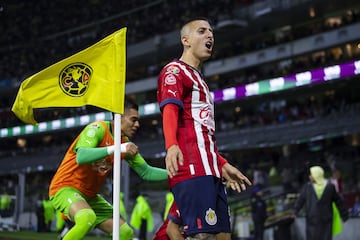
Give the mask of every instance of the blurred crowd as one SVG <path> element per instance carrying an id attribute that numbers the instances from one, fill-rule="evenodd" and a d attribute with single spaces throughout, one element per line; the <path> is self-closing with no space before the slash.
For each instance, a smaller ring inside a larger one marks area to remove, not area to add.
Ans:
<path id="1" fill-rule="evenodd" d="M 216 23 L 221 20 L 234 18 L 233 10 L 248 5 L 253 1 L 223 1 L 212 4 L 202 1 L 183 1 L 171 5 L 166 1 L 155 1 L 144 5 L 146 1 L 140 0 L 128 3 L 101 4 L 101 1 L 93 1 L 89 3 L 92 7 L 80 7 L 85 4 L 81 1 L 74 4 L 72 9 L 61 13 L 56 12 L 65 7 L 66 1 L 54 2 L 50 3 L 42 1 L 35 5 L 25 2 L 15 2 L 11 5 L 4 5 L 0 13 L 4 21 L 3 25 L 6 37 L 1 40 L 4 47 L 0 48 L 3 56 L 0 60 L 0 84 L 5 88 L 13 88 L 26 77 L 67 56 L 81 49 L 124 25 L 129 26 L 129 43 L 136 43 L 155 35 L 146 32 L 149 31 L 156 34 L 163 34 L 178 28 L 180 23 L 191 15 L 191 9 L 199 9 Z M 359 21 L 359 9 L 350 9 L 339 14 L 340 21 L 333 21 L 320 17 L 312 19 L 300 26 L 295 26 L 281 33 L 271 30 L 264 31 L 254 36 L 248 36 L 234 41 L 220 49 L 216 49 L 213 59 L 220 59 L 265 48 L 336 28 Z M 295 58 L 286 65 L 272 63 L 265 68 L 256 66 L 242 70 L 235 74 L 227 76 L 212 76 L 208 78 L 210 89 L 214 90 L 248 83 L 314 68 L 342 62 L 358 57 L 357 55 L 335 54 L 330 51 L 322 51 L 324 53 L 305 57 Z M 83 107 L 74 109 L 39 110 L 35 112 L 36 118 L 45 121 L 96 112 L 100 110 L 92 107 Z M 5 128 L 22 124 L 10 110 L 14 99 L 5 94 L 1 97 L 0 106 L 0 125 Z M 128 76 L 132 76 L 131 72 L 136 72 L 136 76 L 142 78 L 153 76 L 163 63 L 159 61 L 158 66 L 144 66 L 137 69 L 129 69 Z M 155 101 L 156 94 L 150 90 L 138 103 L 143 104 Z M 29 11 L 35 8 L 31 15 L 13 14 L 15 8 L 21 11 Z M 161 14 L 155 16 L 151 14 L 153 8 L 162 9 Z M 48 11 L 39 12 L 46 4 Z M 165 21 L 166 18 L 167 25 L 159 24 Z M 217 7 L 207 9 L 213 5 Z M 74 17 L 75 14 L 82 17 Z M 147 21 L 141 20 L 145 17 Z"/>
<path id="2" fill-rule="evenodd" d="M 359 100 L 349 95 L 343 95 L 335 96 L 331 94 L 322 96 L 313 96 L 298 100 L 288 101 L 284 99 L 262 102 L 256 105 L 247 106 L 245 103 L 242 106 L 234 105 L 223 107 L 218 107 L 216 111 L 217 126 L 217 133 L 239 129 L 246 129 L 264 126 L 276 125 L 313 119 L 319 119 L 340 116 L 352 116 L 360 113 L 360 104 Z M 66 147 L 78 130 L 74 130 L 63 134 L 52 134 L 45 138 L 31 138 L 27 143 L 25 148 L 16 143 L 16 139 L 10 139 L 1 144 L 0 156 L 12 156 L 50 151 L 51 153 L 57 152 L 61 153 Z M 141 129 L 134 140 L 138 142 L 161 139 L 163 134 L 160 120 L 155 123 L 150 119 L 145 117 L 141 119 Z M 80 112 L 69 114 L 71 112 L 63 110 L 64 114 L 61 117 L 79 116 Z M 57 109 L 56 113 L 61 112 Z"/>
<path id="3" fill-rule="evenodd" d="M 173 2 L 163 0 L 151 1 L 146 0 L 124 1 L 109 1 L 105 3 L 99 0 L 89 1 L 82 0 L 74 2 L 70 1 L 37 1 L 36 5 L 32 2 L 16 1 L 1 6 L 2 31 L 4 36 L 0 41 L 0 51 L 3 55 L 0 66 L 0 79 L 5 80 L 15 78 L 19 80 L 31 74 L 92 44 L 125 25 L 128 29 L 127 38 L 128 44 L 133 44 L 160 34 L 164 34 L 179 28 L 181 23 L 195 12 L 200 15 L 206 15 L 216 23 L 219 18 L 231 18 L 233 9 L 237 6 L 243 6 L 243 1 L 237 1 L 229 0 L 220 2 L 215 0 L 205 1 L 193 1 L 189 0 Z"/>

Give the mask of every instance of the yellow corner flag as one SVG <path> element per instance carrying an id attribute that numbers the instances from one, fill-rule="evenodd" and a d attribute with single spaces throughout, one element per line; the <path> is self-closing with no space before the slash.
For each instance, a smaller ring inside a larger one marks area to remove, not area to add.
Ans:
<path id="1" fill-rule="evenodd" d="M 36 125 L 33 110 L 34 108 L 57 107 L 77 107 L 87 105 L 93 105 L 113 112 L 122 114 L 124 109 L 125 84 L 126 68 L 126 27 L 117 31 L 91 46 L 73 55 L 54 64 L 24 80 L 20 86 L 16 99 L 11 109 L 19 119 L 26 123 Z"/>

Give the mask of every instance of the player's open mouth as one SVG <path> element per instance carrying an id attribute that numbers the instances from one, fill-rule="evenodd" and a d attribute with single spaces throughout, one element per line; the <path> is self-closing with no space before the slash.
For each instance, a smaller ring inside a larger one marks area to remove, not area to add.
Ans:
<path id="1" fill-rule="evenodd" d="M 205 44 L 206 48 L 208 48 L 210 51 L 212 47 L 212 42 L 208 41 L 210 42 L 206 42 Z"/>

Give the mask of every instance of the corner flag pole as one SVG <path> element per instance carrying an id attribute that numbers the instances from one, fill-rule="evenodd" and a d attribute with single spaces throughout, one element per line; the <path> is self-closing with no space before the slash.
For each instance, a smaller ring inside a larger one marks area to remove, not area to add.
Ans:
<path id="1" fill-rule="evenodd" d="M 121 115 L 116 113 L 114 118 L 114 143 L 115 147 L 114 156 L 113 182 L 113 230 L 112 239 L 115 240 L 119 240 L 120 238 L 120 229 L 119 231 L 120 225 L 120 184 L 121 162 Z"/>

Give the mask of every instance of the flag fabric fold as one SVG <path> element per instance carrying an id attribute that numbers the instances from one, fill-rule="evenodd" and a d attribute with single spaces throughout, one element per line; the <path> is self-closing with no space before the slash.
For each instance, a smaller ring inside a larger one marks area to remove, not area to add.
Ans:
<path id="1" fill-rule="evenodd" d="M 36 125 L 37 123 L 34 117 L 34 108 L 60 107 L 77 107 L 87 105 L 91 105 L 99 107 L 112 112 L 122 114 L 124 110 L 125 82 L 126 72 L 126 26 L 89 47 L 73 55 L 54 64 L 24 80 L 20 86 L 12 110 L 19 119 L 26 123 Z"/>

